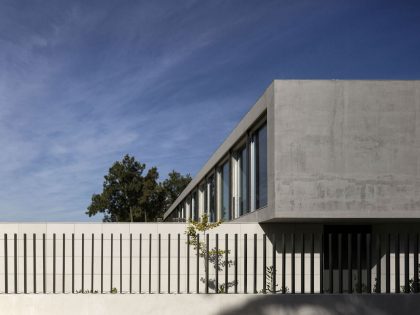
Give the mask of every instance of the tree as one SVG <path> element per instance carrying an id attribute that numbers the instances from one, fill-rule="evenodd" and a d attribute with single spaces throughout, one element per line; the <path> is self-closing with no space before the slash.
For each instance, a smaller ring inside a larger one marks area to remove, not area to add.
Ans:
<path id="1" fill-rule="evenodd" d="M 162 216 L 164 209 L 165 192 L 161 186 L 158 182 L 159 174 L 156 167 L 152 167 L 147 174 L 144 179 L 143 190 L 141 196 L 139 196 L 139 201 L 143 210 L 143 215 L 144 217 L 142 221 L 147 222 L 152 220 L 153 221 Z"/>
<path id="2" fill-rule="evenodd" d="M 92 201 L 86 212 L 90 217 L 99 213 L 104 213 L 103 222 L 127 222 L 142 221 L 143 217 L 147 219 L 146 209 L 149 202 L 150 188 L 154 185 L 150 182 L 156 181 L 158 175 L 156 168 L 151 168 L 148 172 L 146 176 L 143 176 L 146 166 L 135 160 L 135 158 L 126 154 L 122 160 L 115 162 L 109 170 L 108 175 L 104 176 L 103 190 L 101 194 L 93 194 Z M 143 195 L 147 192 L 147 197 Z"/>
<path id="3" fill-rule="evenodd" d="M 175 171 L 171 172 L 163 183 L 158 182 L 159 174 L 156 167 L 150 168 L 145 175 L 146 165 L 139 162 L 133 157 L 129 155 L 125 155 L 123 159 L 114 163 L 109 170 L 108 174 L 104 176 L 103 191 L 99 194 L 93 194 L 90 205 L 87 209 L 86 214 L 90 217 L 100 213 L 104 214 L 103 222 L 146 222 L 155 221 L 162 216 L 172 203 L 184 189 L 192 179 L 189 175 L 184 176 Z"/>
<path id="4" fill-rule="evenodd" d="M 167 179 L 163 181 L 162 186 L 165 193 L 165 212 L 171 206 L 182 192 L 192 180 L 191 176 L 188 173 L 184 176 L 174 170 L 169 173 Z"/>

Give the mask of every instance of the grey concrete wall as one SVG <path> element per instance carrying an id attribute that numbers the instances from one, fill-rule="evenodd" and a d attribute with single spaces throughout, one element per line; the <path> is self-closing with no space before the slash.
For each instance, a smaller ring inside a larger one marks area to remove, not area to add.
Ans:
<path id="1" fill-rule="evenodd" d="M 0 309 L 4 314 L 25 315 L 47 315 L 51 314 L 72 315 L 91 315 L 95 314 L 108 315 L 122 314 L 127 315 L 144 315 L 148 314 L 171 315 L 181 314 L 186 315 L 254 315 L 258 314 L 271 315 L 376 315 L 407 315 L 416 314 L 420 307 L 420 299 L 414 295 L 312 295 L 160 295 L 107 295 L 82 294 L 78 295 L 0 295 Z"/>
<path id="2" fill-rule="evenodd" d="M 309 81 L 275 81 L 274 137 L 275 165 L 275 214 L 272 218 L 281 219 L 295 219 L 392 218 L 420 218 L 420 180 L 419 176 L 420 112 L 420 81 Z"/>

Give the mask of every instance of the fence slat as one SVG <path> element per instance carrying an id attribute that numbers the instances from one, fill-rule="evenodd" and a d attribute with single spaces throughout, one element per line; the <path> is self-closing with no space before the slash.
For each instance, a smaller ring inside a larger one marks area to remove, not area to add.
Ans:
<path id="1" fill-rule="evenodd" d="M 65 259 L 65 233 L 63 233 L 63 240 L 62 238 L 63 245 L 63 249 L 62 253 L 63 257 L 62 262 L 62 293 L 64 293 L 66 292 L 65 287 L 65 272 L 66 268 Z"/>
<path id="2" fill-rule="evenodd" d="M 253 270 L 253 290 L 254 294 L 257 293 L 257 234 L 254 234 L 254 254 L 253 261 L 254 259 Z"/>
<path id="3" fill-rule="evenodd" d="M 200 243 L 200 236 L 198 233 L 196 236 L 197 240 L 196 257 L 196 292 L 198 295 L 199 291 L 199 259 L 200 255 L 199 248 L 201 246 L 197 245 Z"/>
<path id="4" fill-rule="evenodd" d="M 187 235 L 187 294 L 191 293 L 190 292 L 190 235 Z"/>
<path id="5" fill-rule="evenodd" d="M 120 280 L 119 278 L 120 282 L 120 286 L 119 284 L 120 288 L 120 292 L 121 294 L 123 290 L 122 281 L 122 233 L 120 233 L 120 247 L 119 245 L 120 253 L 119 257 L 120 259 L 120 265 L 119 263 L 120 271 Z"/>
<path id="6" fill-rule="evenodd" d="M 46 291 L 46 236 L 44 232 L 43 237 L 43 292 L 45 295 Z"/>
<path id="7" fill-rule="evenodd" d="M 419 248 L 419 237 L 418 233 L 415 234 L 414 247 L 414 281 L 413 285 L 414 293 L 418 293 L 419 291 L 419 261 L 418 257 L 419 253 L 418 246 Z"/>
<path id="8" fill-rule="evenodd" d="M 151 292 L 151 267 L 152 259 L 151 261 L 152 247 L 152 234 L 149 234 L 149 253 L 148 257 L 149 263 L 148 283 L 149 295 Z"/>
<path id="9" fill-rule="evenodd" d="M 56 235 L 54 232 L 53 237 L 53 293 L 56 293 Z"/>
<path id="10" fill-rule="evenodd" d="M 333 293 L 334 292 L 333 283 L 333 267 L 332 245 L 332 235 L 331 232 L 328 236 L 328 245 L 329 263 L 329 285 L 328 290 L 329 293 Z"/>
<path id="11" fill-rule="evenodd" d="M 177 239 L 177 292 L 179 295 L 180 291 L 180 235 L 178 232 Z"/>
<path id="12" fill-rule="evenodd" d="M 158 294 L 162 293 L 161 292 L 161 235 L 159 232 L 158 237 Z"/>
<path id="13" fill-rule="evenodd" d="M 26 295 L 27 291 L 27 236 L 25 232 L 24 237 L 24 292 Z"/>
<path id="14" fill-rule="evenodd" d="M 217 233 L 215 236 L 215 243 L 216 255 L 215 272 L 215 289 L 216 293 L 219 293 L 219 238 Z"/>
<path id="15" fill-rule="evenodd" d="M 276 252 L 277 247 L 276 242 L 276 236 L 273 232 L 272 239 L 272 267 L 272 283 L 269 285 L 272 286 L 272 293 L 275 294 L 276 292 Z"/>
<path id="16" fill-rule="evenodd" d="M 244 234 L 244 269 L 244 290 L 243 288 L 245 295 L 247 292 L 247 279 L 248 277 L 247 272 L 248 274 L 247 265 L 247 234 Z"/>
<path id="17" fill-rule="evenodd" d="M 142 235 L 140 232 L 139 237 L 139 292 L 141 295 L 142 291 Z"/>
<path id="18" fill-rule="evenodd" d="M 91 293 L 94 293 L 94 235 L 92 232 L 91 245 Z"/>
<path id="19" fill-rule="evenodd" d="M 83 294 L 84 292 L 84 233 L 82 233 L 82 245 L 81 262 L 81 288 Z"/>
<path id="20" fill-rule="evenodd" d="M 312 294 L 314 294 L 314 233 L 312 233 L 311 236 L 311 245 L 310 262 L 310 281 L 311 285 L 310 292 Z"/>
<path id="21" fill-rule="evenodd" d="M 348 292 L 349 294 L 353 293 L 352 275 L 353 271 L 352 260 L 352 242 L 353 234 L 349 233 L 347 237 L 348 237 L 348 271 L 347 275 L 348 287 Z"/>
<path id="22" fill-rule="evenodd" d="M 111 250 L 110 257 L 110 292 L 113 293 L 113 242 L 113 233 L 111 233 L 111 244 L 110 252 Z"/>
<path id="23" fill-rule="evenodd" d="M 404 289 L 405 293 L 409 293 L 410 292 L 409 277 L 409 250 L 410 236 L 407 232 L 407 235 L 405 243 L 405 252 L 404 257 L 405 265 L 404 263 L 405 279 L 405 285 Z"/>
<path id="24" fill-rule="evenodd" d="M 340 294 L 343 293 L 343 277 L 342 258 L 342 235 L 343 234 L 339 233 L 338 238 L 338 260 L 339 276 L 339 280 L 338 278 L 339 283 L 338 285 Z"/>
<path id="25" fill-rule="evenodd" d="M 292 280 L 291 287 L 292 285 L 291 292 L 293 295 L 295 292 L 295 235 L 293 232 L 291 236 L 292 237 L 291 242 L 292 249 L 291 256 L 291 282 Z"/>
<path id="26" fill-rule="evenodd" d="M 36 270 L 36 235 L 34 232 L 33 237 L 33 289 L 33 293 L 37 293 L 36 282 L 36 275 L 37 277 Z"/>
<path id="27" fill-rule="evenodd" d="M 281 289 L 283 294 L 287 293 L 286 292 L 286 234 L 284 233 L 282 233 L 282 287 Z"/>
<path id="28" fill-rule="evenodd" d="M 391 240 L 391 236 L 389 233 L 387 237 L 386 252 L 386 293 L 390 293 L 390 284 L 391 280 L 390 275 L 390 268 L 391 270 L 390 263 L 391 263 L 390 256 Z"/>
<path id="29" fill-rule="evenodd" d="M 209 234 L 206 234 L 206 247 L 205 264 L 206 268 L 205 273 L 205 293 L 208 294 L 209 292 Z"/>
<path id="30" fill-rule="evenodd" d="M 372 266 L 371 259 L 371 247 L 372 249 L 371 240 L 371 236 L 368 232 L 368 234 L 366 234 L 366 260 L 367 278 L 366 282 L 367 281 L 366 285 L 367 293 L 371 293 L 372 292 L 371 287 L 371 270 Z"/>
<path id="31" fill-rule="evenodd" d="M 263 280 L 263 293 L 266 294 L 266 267 L 267 269 L 266 262 L 266 257 L 267 259 L 266 250 L 266 234 L 264 234 L 263 237 Z"/>
<path id="32" fill-rule="evenodd" d="M 356 290 L 357 288 L 357 293 L 361 293 L 362 289 L 362 279 L 361 260 L 361 235 L 359 232 L 357 235 L 357 282 L 358 280 L 357 285 Z"/>
<path id="33" fill-rule="evenodd" d="M 129 246 L 129 293 L 132 294 L 132 233 L 130 233 Z"/>
<path id="34" fill-rule="evenodd" d="M 18 278 L 17 255 L 17 235 L 15 232 L 14 237 L 14 291 L 16 295 L 18 292 L 18 287 L 17 282 L 18 284 Z"/>
<path id="35" fill-rule="evenodd" d="M 321 233 L 320 238 L 320 292 L 321 294 L 324 293 L 324 272 L 323 274 L 324 268 L 324 235 L 325 234 Z"/>
<path id="36" fill-rule="evenodd" d="M 72 233 L 72 293 L 74 293 L 74 283 L 75 267 L 74 269 L 75 265 L 74 262 L 75 258 L 74 253 L 74 241 L 75 241 L 74 237 L 74 233 Z"/>
<path id="37" fill-rule="evenodd" d="M 237 295 L 238 291 L 238 234 L 235 234 L 234 254 L 234 266 L 235 270 L 234 281 L 234 291 Z"/>
<path id="38" fill-rule="evenodd" d="M 228 278 L 229 265 L 228 256 L 229 247 L 228 246 L 228 234 L 225 234 L 225 289 L 224 287 L 226 295 L 228 292 L 229 287 Z"/>
<path id="39" fill-rule="evenodd" d="M 171 236 L 172 235 L 168 234 L 168 273 L 167 278 L 168 283 L 168 287 L 167 291 L 169 295 L 170 293 L 171 282 L 170 275 L 170 266 L 171 248 Z"/>
<path id="40" fill-rule="evenodd" d="M 376 273 L 376 293 L 381 293 L 381 251 L 381 237 L 378 233 L 377 237 L 377 241 L 376 245 L 377 249 L 377 254 Z"/>
<path id="41" fill-rule="evenodd" d="M 395 244 L 395 291 L 396 293 L 400 293 L 400 239 L 399 234 L 396 235 Z"/>
<path id="42" fill-rule="evenodd" d="M 5 292 L 7 295 L 8 291 L 8 247 L 7 234 L 4 234 L 4 260 L 5 278 Z"/>
<path id="43" fill-rule="evenodd" d="M 104 267 L 103 262 L 103 241 L 104 241 L 103 237 L 103 233 L 101 233 L 101 273 L 100 277 L 101 287 L 101 293 L 103 293 L 103 265 Z"/>
<path id="44" fill-rule="evenodd" d="M 303 232 L 301 238 L 302 239 L 301 256 L 301 293 L 305 293 L 305 237 Z"/>

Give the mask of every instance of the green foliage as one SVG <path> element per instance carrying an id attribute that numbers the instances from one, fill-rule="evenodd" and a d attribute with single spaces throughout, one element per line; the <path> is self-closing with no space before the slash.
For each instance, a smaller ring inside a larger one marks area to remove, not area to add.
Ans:
<path id="1" fill-rule="evenodd" d="M 356 282 L 356 278 L 353 280 L 355 281 L 355 285 L 354 285 L 355 287 L 352 293 L 356 292 L 357 293 L 368 293 L 368 288 L 366 284 L 365 283 L 361 283 L 357 281 Z M 374 287 L 375 289 L 375 284 Z"/>
<path id="2" fill-rule="evenodd" d="M 168 178 L 162 183 L 158 183 L 159 175 L 157 168 L 153 167 L 146 171 L 146 165 L 139 162 L 133 157 L 125 155 L 123 159 L 114 163 L 109 170 L 108 174 L 104 178 L 103 189 L 102 193 L 93 195 L 90 206 L 87 209 L 86 214 L 90 217 L 100 213 L 104 215 L 103 222 L 152 222 L 157 220 L 167 209 L 170 202 L 176 198 L 174 194 L 179 194 L 188 184 L 191 179 L 189 175 L 184 176 L 174 171 L 170 173 Z"/>
<path id="3" fill-rule="evenodd" d="M 420 287 L 419 283 L 416 283 L 412 277 L 411 279 L 409 279 L 408 287 L 404 286 L 406 285 L 401 285 L 400 288 L 400 292 L 407 293 L 414 293 L 419 292 Z M 418 272 L 420 273 L 420 263 L 417 268 L 418 268 Z"/>
<path id="4" fill-rule="evenodd" d="M 204 269 L 207 273 L 207 266 L 205 263 L 207 257 L 209 262 L 213 267 L 213 268 L 218 270 L 219 272 L 224 270 L 224 268 L 229 268 L 233 263 L 232 259 L 227 261 L 224 259 L 224 255 L 231 252 L 214 248 L 210 248 L 207 251 L 206 240 L 206 236 L 208 231 L 217 227 L 222 223 L 222 221 L 214 222 L 215 223 L 209 222 L 207 214 L 204 214 L 199 221 L 195 221 L 189 220 L 188 223 L 185 234 L 189 237 L 189 243 L 194 249 L 195 253 L 199 252 L 199 257 L 203 258 L 204 265 Z M 225 284 L 219 285 L 217 289 L 215 279 L 209 279 L 209 288 L 214 290 L 220 293 L 224 293 L 226 289 Z M 230 282 L 226 285 L 229 287 L 233 286 L 236 282 Z M 199 279 L 205 284 L 206 279 L 204 278 Z M 197 236 L 201 234 L 200 241 Z"/>
<path id="5" fill-rule="evenodd" d="M 116 288 L 114 288 L 116 287 L 112 288 L 110 293 L 113 294 L 117 294 L 118 292 Z"/>
<path id="6" fill-rule="evenodd" d="M 167 210 L 175 201 L 181 193 L 190 182 L 192 179 L 190 175 L 188 174 L 184 176 L 174 170 L 168 174 L 168 178 L 162 182 L 162 187 L 165 192 L 165 210 Z"/>
<path id="7" fill-rule="evenodd" d="M 78 294 L 98 294 L 98 290 L 90 291 L 92 290 L 76 290 L 75 293 Z"/>
<path id="8" fill-rule="evenodd" d="M 272 266 L 266 266 L 266 289 L 265 287 L 266 292 L 273 293 L 283 293 L 283 289 L 277 290 L 278 284 L 276 283 L 274 283 L 274 267 Z M 284 293 L 288 293 L 289 291 L 289 289 L 286 285 L 284 289 L 285 292 Z M 260 293 L 263 293 L 263 290 L 261 290 Z"/>
<path id="9" fill-rule="evenodd" d="M 225 254 L 225 251 L 220 250 L 216 252 L 216 249 L 210 249 L 207 253 L 206 244 L 206 235 L 208 231 L 218 226 L 223 222 L 219 221 L 214 223 L 209 222 L 207 214 L 204 214 L 199 221 L 195 221 L 189 220 L 188 223 L 185 234 L 190 237 L 189 240 L 189 244 L 193 247 L 196 253 L 198 247 L 200 257 L 205 258 L 206 256 L 223 255 Z M 199 242 L 198 238 L 199 233 L 200 234 L 204 235 Z"/>

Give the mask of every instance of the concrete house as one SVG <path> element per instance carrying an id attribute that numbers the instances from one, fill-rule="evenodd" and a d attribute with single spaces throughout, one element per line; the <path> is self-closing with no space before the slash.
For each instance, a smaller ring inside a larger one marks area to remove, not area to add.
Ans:
<path id="1" fill-rule="evenodd" d="M 419 281 L 420 201 L 419 157 L 420 139 L 420 81 L 370 81 L 276 80 L 271 84 L 166 213 L 163 222 L 145 223 L 0 223 L 0 296 L 15 294 L 17 302 L 26 294 L 44 293 L 76 294 L 82 292 L 148 294 L 156 306 L 163 303 L 154 294 L 168 294 L 177 307 L 189 299 L 197 302 L 197 309 L 201 310 L 201 303 L 218 304 L 212 299 L 190 297 L 192 293 L 211 293 L 220 302 L 227 293 L 234 295 L 230 301 L 244 304 L 243 310 L 249 311 L 247 302 L 255 306 L 253 295 L 261 295 L 257 304 L 263 308 L 272 306 L 285 307 L 285 302 L 306 304 L 309 300 L 316 307 L 344 305 L 355 314 L 395 314 L 404 303 L 407 315 L 418 306 Z M 185 221 L 198 220 L 206 213 L 211 221 L 224 221 L 218 227 L 197 235 L 197 242 L 192 244 Z M 273 300 L 263 293 L 299 293 L 292 298 L 286 296 Z M 378 293 L 411 293 L 403 295 L 383 295 L 377 300 Z M 367 293 L 359 296 L 346 297 L 346 293 Z M 203 247 L 196 246 L 199 236 Z M 321 311 L 316 314 L 339 314 Z M 344 293 L 341 297 L 327 293 Z M 247 314 L 241 310 L 234 314 Z M 240 293 L 251 297 L 239 297 Z"/>
<path id="2" fill-rule="evenodd" d="M 420 135 L 420 81 L 367 81 L 275 80 L 205 165 L 165 215 L 165 220 L 176 218 L 196 218 L 206 211 L 213 220 L 263 222 L 330 222 L 348 220 L 373 221 L 416 219 L 420 218 L 420 184 L 418 176 Z"/>
<path id="3" fill-rule="evenodd" d="M 163 217 L 165 221 L 198 220 L 205 212 L 212 221 L 259 223 L 272 241 L 285 234 L 287 251 L 303 251 L 311 246 L 302 234 L 321 235 L 322 239 L 315 244 L 315 252 L 321 253 L 318 262 L 327 274 L 325 280 L 340 284 L 334 290 L 351 289 L 363 282 L 369 289 L 379 286 L 378 290 L 399 292 L 400 277 L 418 279 L 418 239 L 420 212 L 419 150 L 420 146 L 420 81 L 310 80 L 275 80 L 212 156 Z M 359 279 L 353 280 L 353 268 L 360 270 Z M 348 268 L 348 277 L 342 278 L 342 269 Z M 400 250 L 406 254 L 400 256 Z M 371 276 L 376 271 L 376 278 Z"/>

